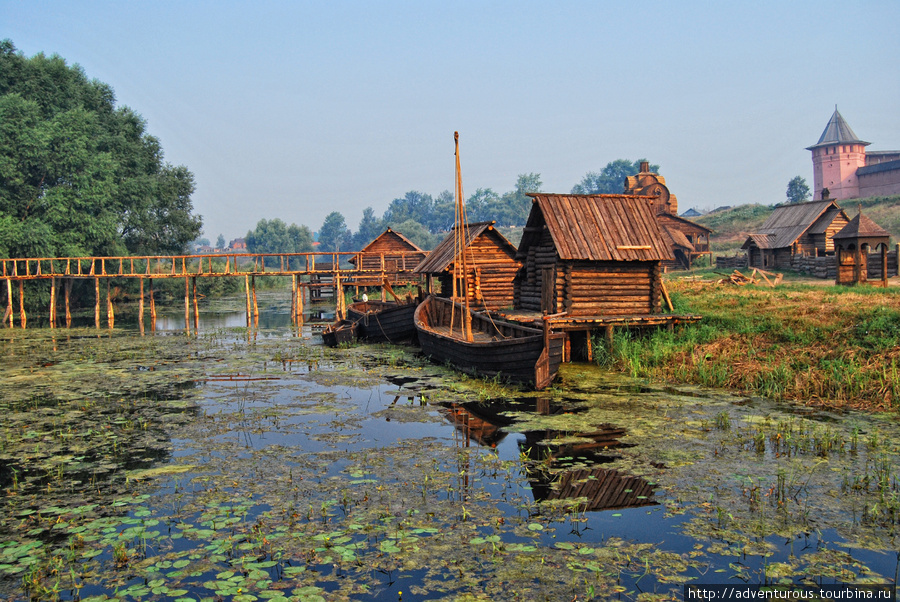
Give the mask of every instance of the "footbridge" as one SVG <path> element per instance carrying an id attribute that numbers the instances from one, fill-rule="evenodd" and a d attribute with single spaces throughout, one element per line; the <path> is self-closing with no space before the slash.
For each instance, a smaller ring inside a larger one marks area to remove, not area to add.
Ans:
<path id="1" fill-rule="evenodd" d="M 139 322 L 143 328 L 146 298 L 149 303 L 151 320 L 156 320 L 156 310 L 153 282 L 158 279 L 183 279 L 185 284 L 185 324 L 189 329 L 192 305 L 195 328 L 199 320 L 197 278 L 238 278 L 244 280 L 248 327 L 259 315 L 256 294 L 256 277 L 286 277 L 290 279 L 292 294 L 291 314 L 293 320 L 301 320 L 306 297 L 312 302 L 332 298 L 346 287 L 379 286 L 386 282 L 393 285 L 420 284 L 423 277 L 412 272 L 421 260 L 422 253 L 392 251 L 387 253 L 334 252 L 328 253 L 220 253 L 191 255 L 151 256 L 25 258 L 0 259 L 0 276 L 5 282 L 6 308 L 2 323 L 15 328 L 16 316 L 14 297 L 18 297 L 18 322 L 23 329 L 28 321 L 25 309 L 26 282 L 49 281 L 50 291 L 48 312 L 51 329 L 57 326 L 57 308 L 60 295 L 65 312 L 65 326 L 71 326 L 70 296 L 73 283 L 79 280 L 93 281 L 95 326 L 101 328 L 101 308 L 104 290 L 108 328 L 114 325 L 114 306 L 110 291 L 112 282 L 130 279 L 139 280 Z"/>

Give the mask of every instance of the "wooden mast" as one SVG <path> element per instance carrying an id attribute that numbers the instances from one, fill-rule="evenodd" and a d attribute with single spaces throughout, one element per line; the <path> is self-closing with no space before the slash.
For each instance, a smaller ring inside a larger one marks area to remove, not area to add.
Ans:
<path id="1" fill-rule="evenodd" d="M 459 152 L 458 132 L 454 132 L 456 168 L 455 194 L 456 198 L 456 234 L 455 238 L 456 246 L 456 257 L 454 261 L 454 288 L 462 287 L 463 310 L 462 321 L 463 335 L 466 341 L 470 342 L 474 341 L 471 327 L 471 316 L 469 303 L 467 279 L 468 275 L 468 265 L 466 257 L 467 222 L 461 175 L 461 168 Z M 458 295 L 459 290 L 454 290 L 454 297 Z"/>

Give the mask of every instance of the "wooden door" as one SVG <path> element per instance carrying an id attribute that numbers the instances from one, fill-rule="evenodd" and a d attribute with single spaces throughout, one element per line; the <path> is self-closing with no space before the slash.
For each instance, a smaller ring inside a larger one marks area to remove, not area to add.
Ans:
<path id="1" fill-rule="evenodd" d="M 555 266 L 544 266 L 541 271 L 541 311 L 545 314 L 553 314 L 557 313 L 556 304 L 556 290 L 555 292 L 556 271 Z"/>

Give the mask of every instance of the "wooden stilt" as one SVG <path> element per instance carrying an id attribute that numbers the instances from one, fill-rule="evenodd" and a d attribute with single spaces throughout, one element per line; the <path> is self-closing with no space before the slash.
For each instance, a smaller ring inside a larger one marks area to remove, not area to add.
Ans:
<path id="1" fill-rule="evenodd" d="M 253 310 L 254 315 L 253 319 L 254 325 L 258 325 L 259 314 L 255 284 L 255 275 L 251 277 L 252 292 Z"/>
<path id="2" fill-rule="evenodd" d="M 70 304 L 71 288 L 72 290 L 73 279 L 69 278 L 65 280 L 64 294 L 65 298 L 65 309 L 66 327 L 71 328 L 72 317 L 71 315 Z"/>
<path id="3" fill-rule="evenodd" d="M 612 352 L 613 348 L 614 340 L 614 327 L 611 325 L 607 325 L 605 328 L 605 334 L 609 352 Z"/>
<path id="4" fill-rule="evenodd" d="M 886 288 L 888 285 L 888 274 L 887 251 L 887 246 L 882 244 L 881 251 L 881 256 L 882 278 L 882 286 Z M 898 263 L 900 263 L 900 256 L 898 256 Z"/>
<path id="5" fill-rule="evenodd" d="M 9 327 L 14 328 L 13 304 L 13 295 L 12 282 L 10 278 L 6 278 L 7 288 L 7 297 L 8 295 L 7 313 L 9 320 Z"/>
<path id="6" fill-rule="evenodd" d="M 99 278 L 95 277 L 94 279 L 95 287 L 95 312 L 94 310 L 95 318 L 95 328 L 100 329 L 100 289 Z M 93 270 L 93 263 L 92 268 Z"/>
<path id="7" fill-rule="evenodd" d="M 140 277 L 139 280 L 139 317 L 138 315 L 140 332 L 143 334 L 144 330 L 144 278 Z"/>
<path id="8" fill-rule="evenodd" d="M 246 305 L 246 319 L 248 329 L 251 325 L 251 311 L 250 288 L 250 283 L 249 276 L 245 275 L 245 283 Z"/>
<path id="9" fill-rule="evenodd" d="M 107 279 L 106 284 L 106 291 L 107 313 L 107 321 L 109 330 L 114 328 L 114 313 L 113 304 L 111 299 L 110 288 L 110 281 L 111 280 Z"/>
<path id="10" fill-rule="evenodd" d="M 24 281 L 19 279 L 19 295 L 20 317 L 20 324 L 22 329 L 26 328 L 27 319 L 25 310 L 24 301 Z"/>
<path id="11" fill-rule="evenodd" d="M 150 304 L 151 326 L 151 330 L 155 330 L 155 325 L 157 317 L 157 314 L 155 306 L 155 298 L 153 286 L 153 281 L 152 277 L 149 281 L 149 292 Z"/>
<path id="12" fill-rule="evenodd" d="M 291 278 L 291 290 L 292 294 L 291 299 L 291 324 L 295 324 L 297 316 L 296 308 L 297 304 L 297 276 L 293 275 Z"/>
<path id="13" fill-rule="evenodd" d="M 194 323 L 195 331 L 199 332 L 199 317 L 198 302 L 197 285 L 197 281 L 196 277 L 192 277 L 193 299 Z"/>
<path id="14" fill-rule="evenodd" d="M 304 286 L 298 281 L 298 301 L 297 310 L 298 324 L 303 322 L 305 295 L 306 291 L 306 287 Z"/>
<path id="15" fill-rule="evenodd" d="M 51 276 L 51 284 L 50 307 L 50 327 L 55 329 L 56 323 L 56 278 Z"/>
<path id="16" fill-rule="evenodd" d="M 186 275 L 185 280 L 185 297 L 184 295 L 185 305 L 184 322 L 186 331 L 190 331 L 190 298 L 189 300 L 190 280 Z"/>

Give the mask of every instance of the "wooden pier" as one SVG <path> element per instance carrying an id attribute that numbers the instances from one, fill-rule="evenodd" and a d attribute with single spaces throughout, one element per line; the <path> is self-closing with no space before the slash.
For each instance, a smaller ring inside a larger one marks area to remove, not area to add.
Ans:
<path id="1" fill-rule="evenodd" d="M 311 302 L 334 299 L 339 281 L 341 288 L 363 286 L 389 278 L 395 284 L 420 284 L 423 277 L 411 271 L 421 259 L 420 253 L 393 253 L 388 254 L 349 252 L 318 253 L 244 254 L 223 253 L 169 256 L 74 257 L 0 259 L 0 278 L 6 281 L 6 309 L 2 324 L 15 327 L 14 297 L 17 293 L 19 325 L 24 329 L 27 324 L 25 305 L 26 281 L 50 281 L 49 322 L 52 329 L 57 326 L 57 300 L 62 289 L 66 326 L 70 328 L 72 319 L 70 306 L 72 285 L 75 280 L 93 280 L 95 296 L 94 312 L 95 326 L 100 329 L 102 298 L 105 287 L 106 323 L 110 329 L 114 326 L 114 309 L 109 284 L 114 279 L 137 279 L 139 283 L 139 322 L 142 329 L 145 311 L 145 297 L 149 300 L 151 320 L 156 321 L 156 311 L 153 283 L 157 279 L 185 279 L 185 325 L 189 330 L 192 313 L 195 329 L 199 321 L 197 278 L 243 278 L 246 297 L 247 326 L 258 322 L 259 313 L 256 295 L 256 277 L 290 277 L 292 294 L 291 311 L 292 321 L 302 320 L 305 299 L 308 295 Z"/>

